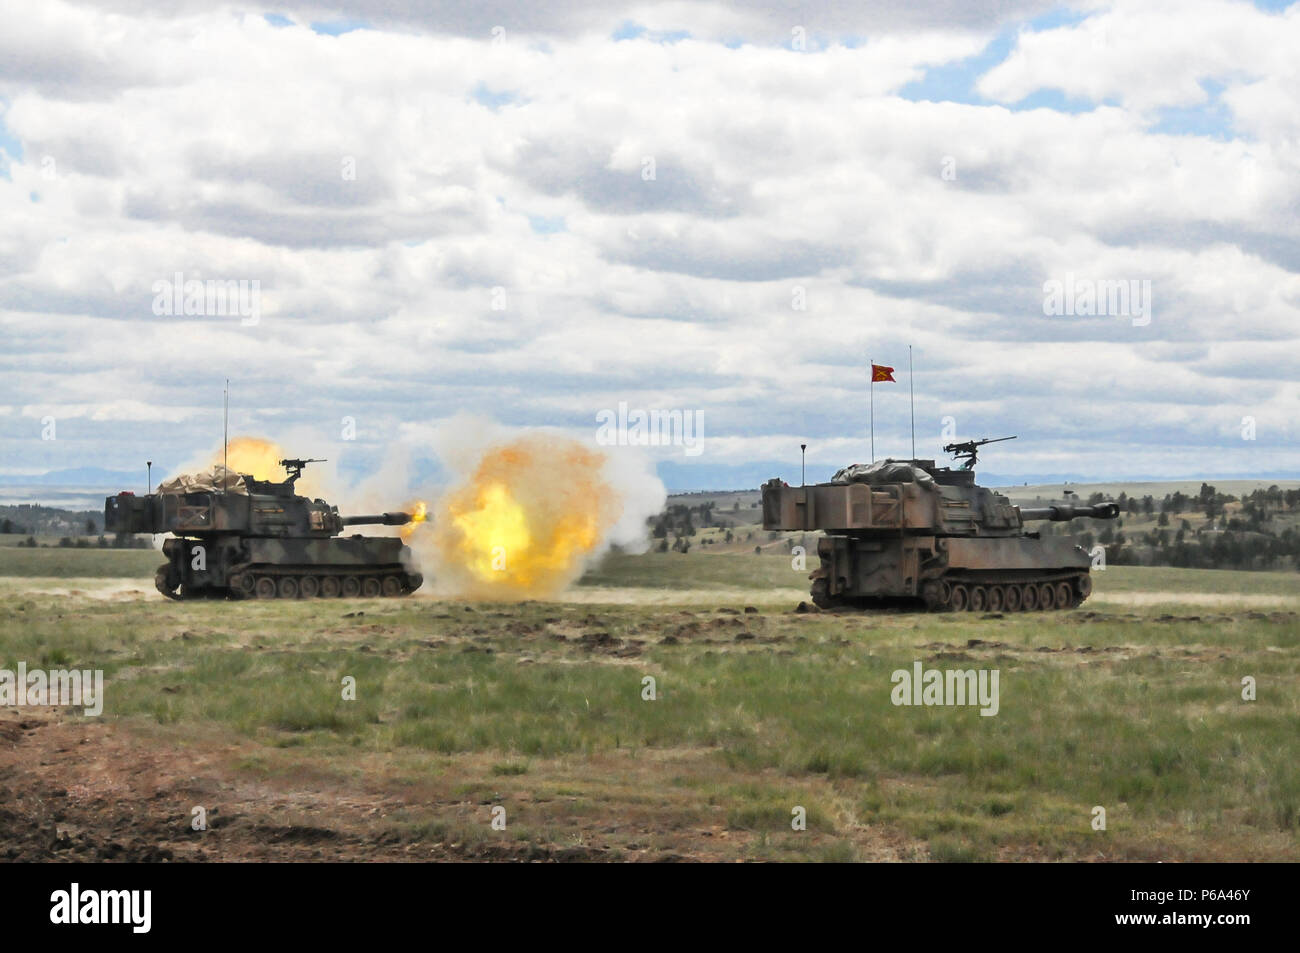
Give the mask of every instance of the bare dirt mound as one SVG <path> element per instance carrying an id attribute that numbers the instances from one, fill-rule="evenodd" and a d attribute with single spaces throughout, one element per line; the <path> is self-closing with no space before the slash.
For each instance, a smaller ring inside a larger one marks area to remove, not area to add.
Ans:
<path id="1" fill-rule="evenodd" d="M 404 806 L 393 798 L 337 789 L 326 782 L 272 786 L 229 778 L 219 767 L 220 758 L 199 751 L 161 746 L 108 723 L 64 719 L 58 712 L 0 713 L 0 860 L 38 862 L 366 861 L 465 860 L 561 861 L 602 860 L 599 850 L 553 849 L 530 843 L 462 844 L 432 843 L 383 823 L 384 816 Z M 192 828 L 195 806 L 206 809 L 208 830 Z"/>

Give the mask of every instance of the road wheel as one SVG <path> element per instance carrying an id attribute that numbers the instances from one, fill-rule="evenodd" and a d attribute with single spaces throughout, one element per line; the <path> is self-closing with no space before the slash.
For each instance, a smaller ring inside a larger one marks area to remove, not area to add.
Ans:
<path id="1" fill-rule="evenodd" d="M 814 579 L 810 588 L 810 595 L 813 602 L 818 608 L 824 609 L 828 609 L 835 605 L 835 601 L 829 592 L 829 584 L 827 579 L 823 577 Z"/>
<path id="2" fill-rule="evenodd" d="M 326 576 L 322 578 L 320 586 L 320 596 L 323 598 L 334 598 L 339 596 L 341 589 L 340 583 L 338 577 L 334 576 Z"/>
<path id="3" fill-rule="evenodd" d="M 1077 586 L 1078 600 L 1080 603 L 1085 600 L 1091 595 L 1093 587 L 1091 579 L 1089 575 L 1085 574 L 1077 579 Z"/>
<path id="4" fill-rule="evenodd" d="M 178 600 L 183 598 L 184 592 L 178 594 L 176 591 L 181 582 L 174 574 L 171 563 L 166 563 L 159 567 L 155 575 L 155 587 L 163 594 L 171 599 Z"/>
<path id="5" fill-rule="evenodd" d="M 940 611 L 946 607 L 943 598 L 943 591 L 942 584 L 937 580 L 929 580 L 922 586 L 921 597 L 928 611 Z"/>
<path id="6" fill-rule="evenodd" d="M 302 598 L 316 598 L 320 590 L 320 582 L 316 577 L 310 576 L 301 578 L 299 587 Z"/>
<path id="7" fill-rule="evenodd" d="M 1055 588 L 1055 607 L 1060 610 L 1071 608 L 1074 600 L 1074 594 L 1072 588 L 1068 582 L 1059 582 Z"/>
<path id="8" fill-rule="evenodd" d="M 1050 583 L 1039 583 L 1037 587 L 1039 609 L 1045 611 L 1053 609 L 1055 604 L 1055 595 L 1054 586 Z"/>
<path id="9" fill-rule="evenodd" d="M 232 588 L 239 597 L 246 598 L 255 594 L 256 579 L 253 573 L 247 571 L 237 575 L 233 581 Z"/>
<path id="10" fill-rule="evenodd" d="M 400 579 L 395 575 L 385 576 L 382 582 L 382 593 L 384 597 L 396 597 L 402 594 L 402 584 Z"/>
<path id="11" fill-rule="evenodd" d="M 1004 598 L 1006 611 L 1013 613 L 1021 611 L 1022 607 L 1023 592 L 1020 586 L 1012 584 L 1005 587 L 1005 593 Z"/>
<path id="12" fill-rule="evenodd" d="M 983 612 L 987 610 L 988 606 L 988 590 L 982 586 L 976 586 L 971 590 L 970 597 L 970 611 L 975 612 Z"/>
<path id="13" fill-rule="evenodd" d="M 970 593 L 967 587 L 962 584 L 952 585 L 951 608 L 957 612 L 967 611 L 970 606 Z"/>
<path id="14" fill-rule="evenodd" d="M 382 589 L 381 584 L 379 579 L 375 577 L 367 577 L 362 582 L 362 595 L 367 598 L 374 598 L 380 596 Z"/>
<path id="15" fill-rule="evenodd" d="M 279 579 L 278 590 L 279 597 L 283 599 L 293 599 L 298 597 L 299 593 L 299 587 L 297 579 L 293 577 L 286 576 Z"/>
<path id="16" fill-rule="evenodd" d="M 1028 584 L 1020 587 L 1021 595 L 1021 601 L 1024 611 L 1036 611 L 1039 607 L 1037 586 L 1033 584 Z"/>
<path id="17" fill-rule="evenodd" d="M 264 576 L 257 579 L 255 587 L 255 594 L 257 598 L 264 599 L 268 599 L 275 598 L 277 593 L 277 586 L 274 578 L 268 576 Z"/>
<path id="18" fill-rule="evenodd" d="M 988 588 L 988 610 L 991 612 L 1001 612 L 1005 604 L 1005 591 L 1003 587 L 999 586 L 993 586 Z"/>
<path id="19" fill-rule="evenodd" d="M 353 575 L 343 578 L 341 591 L 344 598 L 354 598 L 361 594 L 361 584 L 359 579 Z"/>

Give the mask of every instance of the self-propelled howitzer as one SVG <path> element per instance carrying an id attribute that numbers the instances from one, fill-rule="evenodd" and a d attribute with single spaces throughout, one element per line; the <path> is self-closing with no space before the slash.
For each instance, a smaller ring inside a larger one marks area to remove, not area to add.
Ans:
<path id="1" fill-rule="evenodd" d="M 295 483 L 309 460 L 288 459 L 280 461 L 290 475 L 284 482 L 258 480 L 247 474 L 234 474 L 220 467 L 204 478 L 181 477 L 161 485 L 158 492 L 139 497 L 127 491 L 105 499 L 105 531 L 120 533 L 171 533 L 162 548 L 167 560 L 157 571 L 154 583 L 163 594 L 174 599 L 217 597 L 243 598 L 390 597 L 406 595 L 421 587 L 422 575 L 416 570 L 410 549 L 397 537 L 340 536 L 345 526 L 365 524 L 402 525 L 412 521 L 407 513 L 341 517 L 333 505 L 296 494 Z"/>
<path id="2" fill-rule="evenodd" d="M 1014 506 L 1006 496 L 974 483 L 973 458 L 980 441 L 954 446 L 953 452 L 970 458 L 962 468 L 937 467 L 933 460 L 888 460 L 843 468 L 827 483 L 792 488 L 776 479 L 762 486 L 763 526 L 770 530 L 823 530 L 818 546 L 820 566 L 812 575 L 811 595 L 817 606 L 869 605 L 890 600 L 917 600 L 933 610 L 1016 611 L 1070 608 L 1091 595 L 1091 557 L 1075 536 L 1040 535 L 1027 529 L 1025 522 L 1037 520 L 1068 521 L 1077 518 L 1114 519 L 1119 507 L 1113 502 L 1084 505 L 1068 503 L 1032 508 Z"/>

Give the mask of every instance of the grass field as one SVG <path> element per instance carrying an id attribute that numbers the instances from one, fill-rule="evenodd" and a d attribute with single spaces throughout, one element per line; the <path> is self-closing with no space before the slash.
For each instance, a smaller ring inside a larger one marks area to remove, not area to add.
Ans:
<path id="1" fill-rule="evenodd" d="M 11 756 L 29 766 L 44 736 L 74 752 L 113 750 L 94 770 L 57 748 L 10 798 L 33 805 L 44 785 L 63 789 L 65 820 L 83 832 L 122 822 L 113 791 L 153 780 L 134 827 L 178 856 L 261 856 L 277 830 L 310 856 L 367 856 L 369 845 L 406 856 L 614 859 L 1163 860 L 1290 859 L 1300 855 L 1300 575 L 1115 567 L 1096 575 L 1096 595 L 1079 611 L 1006 616 L 799 613 L 764 596 L 805 585 L 785 556 L 678 554 L 615 557 L 591 573 L 569 601 L 477 605 L 436 599 L 172 604 L 151 591 L 156 553 L 84 550 L 0 551 L 0 665 L 104 668 L 108 695 L 101 720 L 60 712 L 54 724 L 30 728 Z M 985 718 L 973 707 L 902 707 L 891 703 L 891 674 L 920 660 L 927 668 L 998 670 L 1000 710 Z M 191 805 L 205 805 L 225 820 L 205 843 L 186 828 Z M 1245 676 L 1256 679 L 1258 700 L 1241 699 Z M 1107 830 L 1091 828 L 1096 806 L 1106 808 Z M 492 808 L 505 807 L 506 830 L 492 828 Z M 615 593 L 617 601 L 585 604 L 584 594 Z M 791 829 L 794 809 L 806 810 L 807 830 Z M 356 681 L 356 700 L 341 698 L 345 676 Z M 645 677 L 655 679 L 656 699 L 643 699 Z"/>
<path id="2" fill-rule="evenodd" d="M 81 548 L 52 546 L 32 549 L 10 545 L 0 545 L 0 578 L 9 577 L 25 578 L 36 577 L 81 578 L 137 577 L 145 578 L 151 586 L 154 572 L 166 559 L 159 550 Z"/>

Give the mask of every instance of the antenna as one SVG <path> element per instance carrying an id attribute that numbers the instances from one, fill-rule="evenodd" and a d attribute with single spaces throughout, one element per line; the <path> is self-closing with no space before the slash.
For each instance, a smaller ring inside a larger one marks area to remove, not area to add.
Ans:
<path id="1" fill-rule="evenodd" d="M 224 489 L 227 478 L 228 470 L 227 460 L 228 454 L 228 412 L 229 402 L 228 398 L 229 384 L 229 380 L 226 378 L 224 404 L 223 433 L 223 469 L 222 484 Z"/>
<path id="2" fill-rule="evenodd" d="M 912 363 L 912 345 L 909 344 L 908 348 L 909 364 L 909 392 L 911 411 L 911 433 L 912 455 L 913 460 L 915 460 L 915 421 L 914 398 L 913 368 Z"/>

